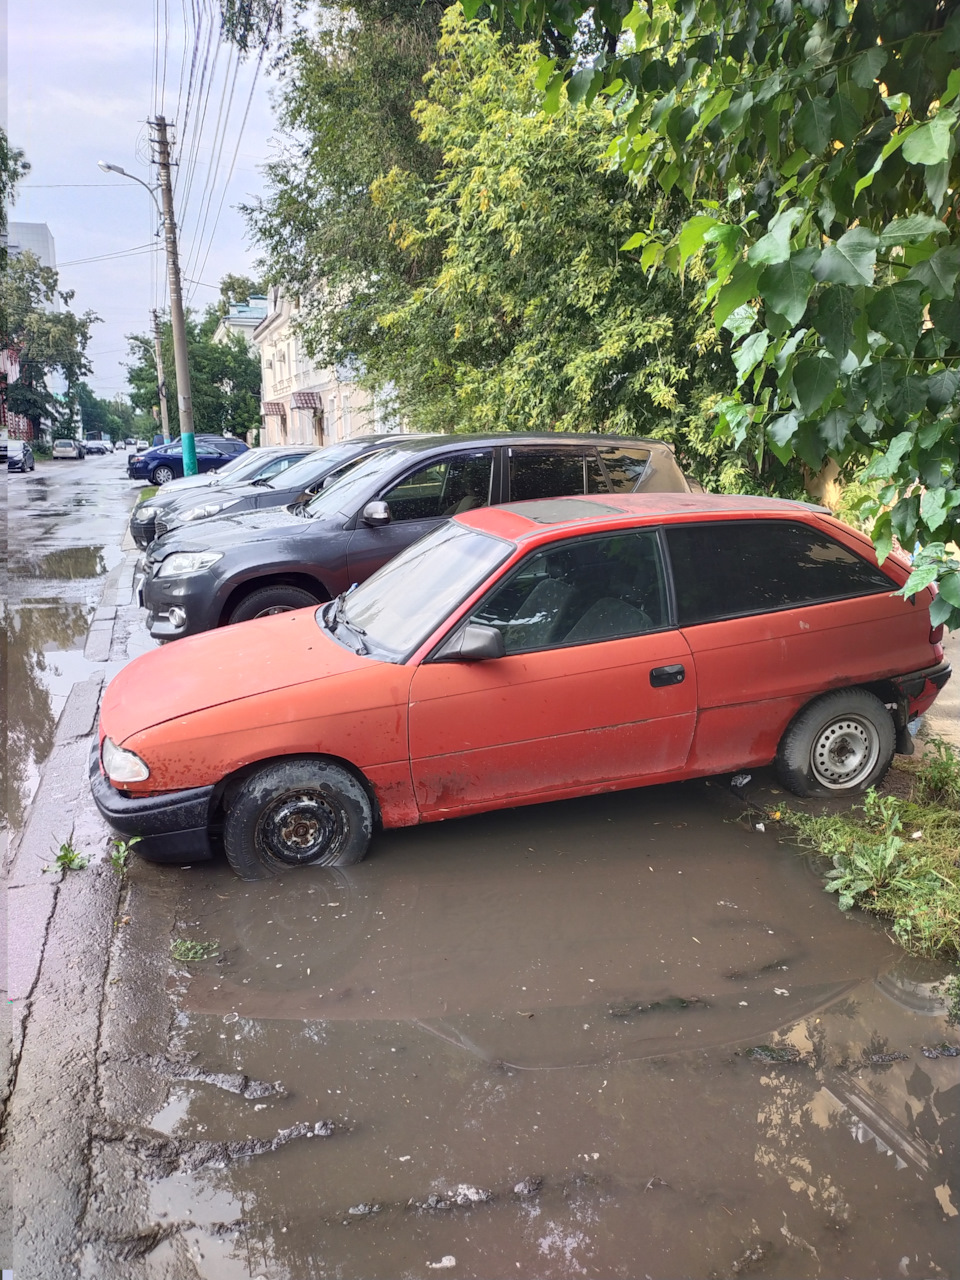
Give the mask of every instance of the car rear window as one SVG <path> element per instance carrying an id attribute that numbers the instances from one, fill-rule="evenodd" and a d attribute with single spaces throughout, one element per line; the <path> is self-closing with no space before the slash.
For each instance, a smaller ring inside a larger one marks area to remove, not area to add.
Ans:
<path id="1" fill-rule="evenodd" d="M 646 470 L 650 454 L 649 449 L 632 448 L 613 446 L 600 446 L 599 453 L 611 485 L 613 492 L 633 492 L 643 477 Z"/>
<path id="2" fill-rule="evenodd" d="M 894 590 L 896 585 L 881 571 L 826 534 L 807 525 L 785 521 L 753 520 L 679 525 L 666 528 L 676 594 L 680 626 Z"/>

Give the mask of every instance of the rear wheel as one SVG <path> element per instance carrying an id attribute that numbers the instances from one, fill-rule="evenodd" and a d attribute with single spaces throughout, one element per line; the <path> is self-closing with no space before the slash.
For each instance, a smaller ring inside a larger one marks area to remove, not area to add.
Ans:
<path id="1" fill-rule="evenodd" d="M 348 866 L 361 860 L 368 849 L 373 827 L 372 804 L 363 786 L 347 769 L 330 761 L 292 758 L 267 765 L 245 780 L 230 803 L 224 826 L 224 844 L 231 867 L 244 879 L 261 878 L 264 872 L 280 872 L 306 866 Z"/>
<path id="2" fill-rule="evenodd" d="M 168 483 L 175 478 L 175 473 L 172 468 L 166 465 L 161 465 L 155 469 L 151 478 L 151 483 L 158 486 Z"/>
<path id="3" fill-rule="evenodd" d="M 808 705 L 795 719 L 782 738 L 776 760 L 777 771 L 784 785 L 800 796 L 861 792 L 881 779 L 889 768 L 895 749 L 895 732 L 892 716 L 880 700 L 866 690 L 848 689 L 826 694 Z"/>
<path id="4" fill-rule="evenodd" d="M 319 598 L 303 588 L 279 584 L 262 588 L 249 594 L 230 614 L 229 623 L 232 624 L 320 604 Z"/>

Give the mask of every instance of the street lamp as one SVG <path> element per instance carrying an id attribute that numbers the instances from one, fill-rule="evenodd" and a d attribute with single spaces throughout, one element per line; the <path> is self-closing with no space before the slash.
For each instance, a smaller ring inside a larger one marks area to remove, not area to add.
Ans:
<path id="1" fill-rule="evenodd" d="M 198 473 L 194 428 L 190 376 L 173 204 L 167 124 L 163 117 L 158 117 L 152 124 L 157 130 L 159 182 L 157 189 L 118 166 L 104 161 L 97 162 L 101 171 L 115 173 L 135 181 L 149 192 L 164 224 L 175 368 L 178 393 L 178 406 L 184 474 L 189 477 Z M 159 356 L 159 339 L 154 326 L 158 358 L 158 381 L 160 385 L 161 409 L 165 407 L 165 392 Z M 161 194 L 162 204 L 157 200 L 157 191 Z M 170 431 L 165 423 L 165 436 Z"/>

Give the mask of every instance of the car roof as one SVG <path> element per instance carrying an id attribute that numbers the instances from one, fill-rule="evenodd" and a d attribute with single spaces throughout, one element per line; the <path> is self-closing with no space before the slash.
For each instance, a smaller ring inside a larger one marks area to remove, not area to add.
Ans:
<path id="1" fill-rule="evenodd" d="M 414 453 L 430 450 L 470 449 L 481 446 L 500 445 L 555 445 L 568 446 L 588 444 L 618 445 L 628 447 L 640 446 L 674 455 L 673 447 L 665 442 L 638 436 L 606 435 L 593 433 L 555 432 L 495 432 L 486 434 L 464 433 L 384 436 L 380 438 L 387 444 Z"/>
<path id="2" fill-rule="evenodd" d="M 562 529 L 571 536 L 636 523 L 656 523 L 666 520 L 726 519 L 770 517 L 783 518 L 830 514 L 829 509 L 795 500 L 748 496 L 665 492 L 636 494 L 590 495 L 530 500 L 474 510 L 454 517 L 459 523 L 516 542 L 531 539 L 542 539 L 548 530 Z"/>

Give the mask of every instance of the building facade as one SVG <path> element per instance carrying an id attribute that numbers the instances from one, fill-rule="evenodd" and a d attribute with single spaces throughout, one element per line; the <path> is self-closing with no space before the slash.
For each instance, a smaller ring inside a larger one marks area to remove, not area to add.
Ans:
<path id="1" fill-rule="evenodd" d="M 245 340 L 249 348 L 254 351 L 256 347 L 254 337 L 255 331 L 267 316 L 268 300 L 266 296 L 252 294 L 245 303 L 230 303 L 228 313 L 221 318 L 213 335 L 213 341 L 223 343 L 229 335 L 239 333 Z"/>
<path id="2" fill-rule="evenodd" d="M 323 368 L 315 365 L 306 352 L 295 329 L 298 307 L 295 299 L 285 295 L 280 287 L 271 287 L 267 299 L 267 314 L 254 332 L 253 340 L 260 353 L 262 374 L 261 443 L 265 445 L 292 444 L 326 445 L 361 434 L 380 433 L 386 434 L 399 429 L 398 424 L 382 412 L 374 397 L 357 385 L 352 371 L 342 366 Z"/>

